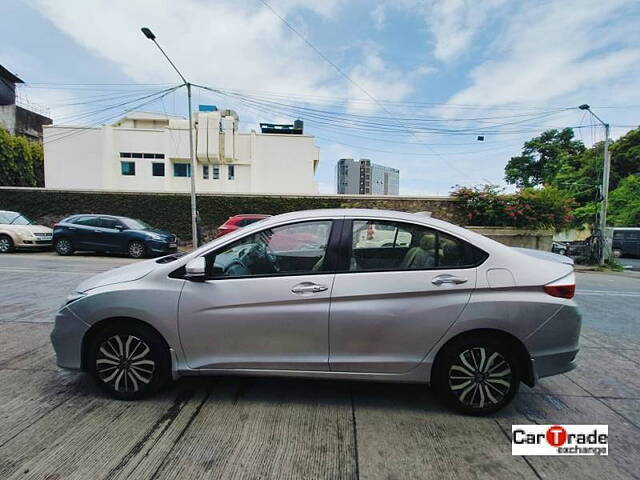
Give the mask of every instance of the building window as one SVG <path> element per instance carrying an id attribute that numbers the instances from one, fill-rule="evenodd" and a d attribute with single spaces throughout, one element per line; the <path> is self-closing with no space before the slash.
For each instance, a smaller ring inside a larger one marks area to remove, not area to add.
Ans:
<path id="1" fill-rule="evenodd" d="M 141 153 L 135 152 L 137 153 L 127 152 L 120 152 L 120 157 L 123 158 L 134 158 L 157 159 L 164 159 L 165 155 L 162 153 Z"/>
<path id="2" fill-rule="evenodd" d="M 203 165 L 202 167 L 203 175 L 203 179 L 208 179 L 209 177 L 209 166 L 207 165 Z"/>
<path id="3" fill-rule="evenodd" d="M 212 171 L 212 178 L 215 179 L 219 179 L 220 177 L 220 167 L 218 166 L 213 166 Z"/>
<path id="4" fill-rule="evenodd" d="M 229 165 L 228 168 L 228 180 L 234 180 L 235 178 L 235 166 L 233 165 Z"/>
<path id="5" fill-rule="evenodd" d="M 186 163 L 175 163 L 174 166 L 174 176 L 177 177 L 190 177 L 191 175 L 191 165 Z"/>
<path id="6" fill-rule="evenodd" d="M 134 176 L 135 174 L 135 162 L 127 161 L 122 161 L 121 164 L 121 174 L 125 176 Z"/>
<path id="7" fill-rule="evenodd" d="M 160 176 L 161 177 L 165 176 L 165 164 L 163 163 L 159 163 L 156 162 L 152 163 L 152 175 L 156 177 Z"/>

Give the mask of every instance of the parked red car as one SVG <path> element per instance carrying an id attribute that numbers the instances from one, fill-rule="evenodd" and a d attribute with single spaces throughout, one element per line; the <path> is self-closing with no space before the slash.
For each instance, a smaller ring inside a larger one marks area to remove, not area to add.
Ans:
<path id="1" fill-rule="evenodd" d="M 238 229 L 246 226 L 266 218 L 271 215 L 257 214 L 239 214 L 231 217 L 223 224 L 218 228 L 216 233 L 215 238 L 217 238 L 232 232 Z"/>

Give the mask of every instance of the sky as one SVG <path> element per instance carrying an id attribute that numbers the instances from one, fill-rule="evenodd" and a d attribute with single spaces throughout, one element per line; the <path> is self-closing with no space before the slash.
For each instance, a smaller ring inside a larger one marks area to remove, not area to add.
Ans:
<path id="1" fill-rule="evenodd" d="M 172 91 L 158 101 L 159 92 L 181 82 L 154 45 L 139 32 L 146 25 L 189 81 L 215 90 L 195 89 L 195 102 L 233 109 L 240 115 L 242 132 L 258 128 L 258 122 L 289 123 L 299 117 L 320 148 L 320 165 L 316 175 L 321 193 L 335 193 L 335 165 L 339 158 L 364 158 L 399 169 L 401 195 L 446 195 L 454 185 L 504 184 L 504 166 L 511 156 L 518 155 L 523 142 L 549 128 L 575 127 L 575 136 L 589 145 L 604 138 L 603 127 L 576 106 L 586 103 L 611 126 L 614 139 L 640 123 L 640 2 L 636 0 L 518 0 L 376 0 L 126 0 L 0 0 L 3 24 L 0 34 L 0 63 L 26 81 L 18 93 L 21 101 L 49 111 L 55 123 L 91 124 L 112 123 L 128 108 L 185 115 L 185 89 Z"/>

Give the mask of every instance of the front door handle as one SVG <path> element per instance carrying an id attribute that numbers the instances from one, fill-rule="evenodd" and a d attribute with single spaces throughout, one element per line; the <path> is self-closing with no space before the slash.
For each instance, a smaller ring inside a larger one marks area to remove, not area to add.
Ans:
<path id="1" fill-rule="evenodd" d="M 467 279 L 447 274 L 443 274 L 436 277 L 432 280 L 432 284 L 439 286 L 445 284 L 453 284 L 455 285 L 465 283 L 467 282 Z"/>
<path id="2" fill-rule="evenodd" d="M 310 282 L 303 282 L 294 286 L 291 290 L 292 293 L 297 294 L 309 294 L 316 293 L 328 290 L 328 286 L 317 284 Z"/>

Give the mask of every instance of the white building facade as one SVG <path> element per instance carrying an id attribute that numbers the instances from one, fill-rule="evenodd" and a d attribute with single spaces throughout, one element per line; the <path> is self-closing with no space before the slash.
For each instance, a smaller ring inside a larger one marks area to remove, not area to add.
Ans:
<path id="1" fill-rule="evenodd" d="M 45 187 L 63 189 L 83 189 L 115 191 L 166 192 L 189 192 L 191 169 L 189 142 L 189 122 L 184 118 L 144 112 L 132 112 L 111 126 L 87 127 L 55 125 L 44 128 L 44 155 Z M 194 141 L 197 162 L 195 176 L 197 192 L 311 194 L 319 193 L 315 175 L 319 160 L 319 149 L 314 143 L 314 137 L 302 134 L 300 129 L 294 133 L 238 133 L 238 115 L 231 110 L 218 110 L 214 108 L 194 113 Z"/>

